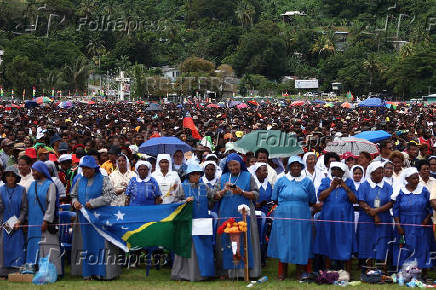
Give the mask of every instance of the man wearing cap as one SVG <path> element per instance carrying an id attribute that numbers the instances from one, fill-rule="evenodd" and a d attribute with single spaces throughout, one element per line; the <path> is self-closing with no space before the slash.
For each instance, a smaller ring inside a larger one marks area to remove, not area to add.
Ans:
<path id="1" fill-rule="evenodd" d="M 39 160 L 44 162 L 49 160 L 49 152 L 46 148 L 42 147 L 40 147 L 37 152 L 38 161 Z"/>
<path id="2" fill-rule="evenodd" d="M 9 163 L 10 156 L 12 155 L 13 146 L 13 142 L 7 138 L 3 140 L 1 144 L 2 150 L 0 154 L 0 158 L 2 162 L 2 166 L 7 166 Z"/>
<path id="3" fill-rule="evenodd" d="M 60 181 L 62 182 L 65 187 L 66 191 L 66 196 L 67 202 L 70 201 L 70 196 L 69 196 L 73 178 L 74 178 L 77 172 L 77 170 L 71 170 L 72 166 L 72 155 L 70 154 L 62 154 L 59 158 L 60 167 L 60 171 L 58 173 Z"/>

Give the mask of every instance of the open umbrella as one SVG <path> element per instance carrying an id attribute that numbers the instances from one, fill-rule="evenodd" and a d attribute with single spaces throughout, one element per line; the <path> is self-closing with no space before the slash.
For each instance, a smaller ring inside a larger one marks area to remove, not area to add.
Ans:
<path id="1" fill-rule="evenodd" d="M 302 106 L 306 103 L 303 101 L 296 101 L 292 102 L 290 106 L 292 107 L 297 106 Z"/>
<path id="2" fill-rule="evenodd" d="M 47 97 L 38 97 L 35 99 L 33 100 L 37 102 L 37 104 L 48 103 L 52 102 L 52 99 L 51 99 Z"/>
<path id="3" fill-rule="evenodd" d="M 233 107 L 238 105 L 242 103 L 239 101 L 232 101 L 229 103 L 229 107 Z"/>
<path id="4" fill-rule="evenodd" d="M 154 103 L 150 103 L 148 107 L 144 110 L 149 111 L 162 111 L 162 107 L 158 104 Z"/>
<path id="5" fill-rule="evenodd" d="M 245 108 L 249 107 L 248 106 L 247 104 L 243 103 L 240 104 L 236 106 L 236 107 L 240 109 Z"/>
<path id="6" fill-rule="evenodd" d="M 379 98 L 375 98 L 375 97 L 373 98 L 367 98 L 367 99 L 363 101 L 358 104 L 359 107 L 383 107 L 384 105 L 384 101 Z"/>
<path id="7" fill-rule="evenodd" d="M 366 140 L 353 137 L 344 137 L 342 138 L 338 138 L 333 141 L 328 143 L 325 149 L 326 152 L 333 152 L 339 154 L 337 155 L 342 155 L 350 151 L 354 156 L 359 156 L 360 152 L 365 151 L 371 154 L 376 154 L 379 152 L 376 144 L 373 143 Z"/>
<path id="8" fill-rule="evenodd" d="M 173 155 L 176 151 L 180 150 L 183 152 L 191 151 L 193 149 L 189 145 L 179 139 L 175 137 L 157 137 L 150 139 L 140 145 L 139 149 L 139 153 L 145 154 L 153 156 L 157 156 L 159 154 L 168 154 Z"/>
<path id="9" fill-rule="evenodd" d="M 265 148 L 269 153 L 269 158 L 278 158 L 287 157 L 304 153 L 303 149 L 301 147 L 295 134 L 291 134 L 277 130 L 255 130 L 245 135 L 239 140 L 233 143 L 234 145 L 234 150 L 240 153 L 245 154 L 249 152 L 254 152 L 260 148 Z"/>
<path id="10" fill-rule="evenodd" d="M 207 108 L 220 108 L 220 106 L 216 104 L 212 104 L 212 103 L 208 105 L 207 104 Z"/>
<path id="11" fill-rule="evenodd" d="M 63 108 L 71 108 L 73 105 L 74 104 L 70 101 L 62 101 L 64 102 L 60 102 L 58 106 L 58 107 Z"/>
<path id="12" fill-rule="evenodd" d="M 95 104 L 95 101 L 88 101 L 87 104 L 91 105 Z"/>
<path id="13" fill-rule="evenodd" d="M 26 108 L 30 108 L 37 107 L 38 105 L 36 101 L 30 100 L 26 100 L 25 102 L 25 106 Z"/>
<path id="14" fill-rule="evenodd" d="M 378 142 L 387 139 L 391 137 L 391 134 L 383 130 L 378 130 L 374 131 L 364 131 L 354 136 L 354 137 L 363 139 L 367 140 L 371 142 Z"/>
<path id="15" fill-rule="evenodd" d="M 345 103 L 341 104 L 341 107 L 344 108 L 348 108 L 348 109 L 352 108 L 352 104 L 348 102 L 343 102 Z"/>

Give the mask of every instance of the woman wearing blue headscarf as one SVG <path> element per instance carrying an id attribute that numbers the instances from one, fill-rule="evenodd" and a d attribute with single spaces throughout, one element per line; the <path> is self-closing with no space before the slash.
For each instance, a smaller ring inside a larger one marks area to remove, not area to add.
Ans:
<path id="1" fill-rule="evenodd" d="M 237 221 L 242 220 L 242 216 L 238 211 L 238 206 L 244 204 L 250 207 L 250 215 L 247 220 L 248 226 L 248 264 L 250 277 L 259 277 L 261 274 L 261 260 L 259 239 L 254 204 L 259 195 L 258 187 L 255 180 L 248 171 L 241 157 L 237 153 L 233 153 L 227 156 L 221 180 L 221 190 L 215 195 L 215 199 L 220 200 L 219 213 L 219 226 L 230 217 L 237 217 Z M 244 277 L 244 263 L 242 259 L 238 265 L 234 265 L 232 261 L 233 257 L 229 235 L 223 234 L 217 240 L 217 256 L 218 262 L 224 271 L 223 275 L 227 274 L 228 278 L 240 277 Z M 241 243 L 244 242 L 242 237 Z"/>
<path id="2" fill-rule="evenodd" d="M 118 252 L 117 248 L 105 240 L 101 235 L 97 233 L 93 226 L 89 224 L 81 212 L 78 212 L 78 222 L 73 227 L 74 234 L 72 244 L 71 275 L 81 276 L 86 280 L 98 279 L 105 280 L 110 280 L 115 278 L 120 275 L 121 269 L 117 262 L 117 256 Z M 89 210 L 110 204 L 116 197 L 110 178 L 102 175 L 94 157 L 88 155 L 83 157 L 81 166 L 84 174 L 77 181 L 72 189 L 71 194 L 73 206 L 76 210 L 80 210 L 83 206 Z M 104 258 L 100 259 L 103 252 Z"/>
<path id="3" fill-rule="evenodd" d="M 316 204 L 316 199 L 315 188 L 311 179 L 302 173 L 302 169 L 304 169 L 304 164 L 300 157 L 294 156 L 288 160 L 289 172 L 284 176 L 279 178 L 274 187 L 272 198 L 278 206 L 274 212 L 274 218 L 279 218 L 274 220 L 272 227 L 271 235 L 268 247 L 268 257 L 279 258 L 279 279 L 283 280 L 286 275 L 288 263 L 297 265 L 297 280 L 300 280 L 304 267 L 302 266 L 307 264 L 311 254 L 312 228 L 310 206 Z M 304 220 L 288 220 L 290 219 L 306 219 Z"/>
<path id="4" fill-rule="evenodd" d="M 10 272 L 14 272 L 19 267 L 25 263 L 25 239 L 23 231 L 19 226 L 25 222 L 27 211 L 27 204 L 26 189 L 18 184 L 21 178 L 19 174 L 18 169 L 14 166 L 8 166 L 4 172 L 3 179 L 4 185 L 0 187 L 0 222 L 4 223 L 15 220 L 15 224 L 8 229 L 0 229 L 0 277 L 7 276 Z"/>
<path id="5" fill-rule="evenodd" d="M 41 161 L 36 161 L 32 167 L 32 173 L 34 180 L 30 186 L 27 196 L 28 204 L 28 222 L 29 226 L 27 236 L 27 248 L 26 263 L 34 265 L 38 263 L 38 257 L 49 257 L 50 262 L 56 266 L 57 274 L 62 276 L 62 272 L 58 233 L 49 231 L 49 223 L 54 222 L 57 215 L 59 203 L 55 185 L 51 178 L 47 165 Z"/>
<path id="6" fill-rule="evenodd" d="M 181 280 L 196 281 L 205 280 L 209 277 L 214 277 L 215 273 L 213 239 L 213 235 L 193 235 L 192 239 L 191 258 L 186 258 L 176 255 L 174 261 L 171 273 L 171 279 L 176 280 Z M 178 194 L 188 202 L 193 202 L 192 218 L 194 219 L 211 217 L 208 212 L 209 208 L 209 202 L 215 194 L 215 190 L 211 189 L 200 180 L 203 173 L 203 169 L 199 164 L 191 163 L 186 168 L 186 178 L 179 189 L 182 193 Z"/>

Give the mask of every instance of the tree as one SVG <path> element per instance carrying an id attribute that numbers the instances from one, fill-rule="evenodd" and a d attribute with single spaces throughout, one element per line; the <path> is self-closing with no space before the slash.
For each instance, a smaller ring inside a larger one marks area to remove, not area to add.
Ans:
<path id="1" fill-rule="evenodd" d="M 246 0 L 240 0 L 237 5 L 236 11 L 235 12 L 236 16 L 243 27 L 249 27 L 253 25 L 255 14 L 256 12 L 254 6 L 251 4 Z"/>
<path id="2" fill-rule="evenodd" d="M 40 77 L 43 71 L 43 66 L 36 62 L 32 61 L 26 56 L 16 56 L 12 61 L 7 63 L 5 69 L 5 79 L 6 77 L 8 87 L 13 88 L 18 92 L 22 91 L 24 89 L 30 91 L 32 86 L 38 86 L 39 84 Z"/>
<path id="3" fill-rule="evenodd" d="M 286 46 L 284 41 L 279 34 L 280 30 L 278 26 L 272 22 L 266 21 L 258 24 L 251 30 L 243 35 L 236 52 L 230 57 L 224 60 L 232 65 L 239 77 L 245 73 L 254 74 L 259 74 L 267 77 L 271 79 L 280 79 L 287 71 L 287 59 Z"/>
<path id="4" fill-rule="evenodd" d="M 66 65 L 64 68 L 66 79 L 74 90 L 83 90 L 87 89 L 87 85 L 89 76 L 89 62 L 85 57 L 81 56 L 71 65 Z"/>

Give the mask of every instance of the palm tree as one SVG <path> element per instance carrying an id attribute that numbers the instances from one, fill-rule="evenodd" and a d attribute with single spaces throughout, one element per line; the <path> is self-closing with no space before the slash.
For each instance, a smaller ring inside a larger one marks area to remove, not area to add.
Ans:
<path id="1" fill-rule="evenodd" d="M 253 24 L 255 13 L 255 8 L 249 3 L 245 0 L 240 0 L 238 3 L 235 13 L 242 26 L 243 27 L 252 26 Z"/>
<path id="2" fill-rule="evenodd" d="M 89 64 L 88 59 L 84 58 L 86 57 L 81 56 L 71 65 L 66 65 L 65 67 L 65 71 L 67 75 L 69 78 L 70 82 L 72 82 L 75 90 L 81 89 L 85 88 L 89 75 Z"/>
<path id="3" fill-rule="evenodd" d="M 42 77 L 40 80 L 40 83 L 42 87 L 47 89 L 49 90 L 52 88 L 63 88 L 66 84 L 65 79 L 64 81 L 64 76 L 63 72 L 59 71 L 51 70 L 46 77 Z"/>
<path id="4" fill-rule="evenodd" d="M 327 33 L 322 33 L 317 39 L 312 47 L 312 53 L 317 53 L 320 55 L 327 55 L 334 54 L 336 51 L 335 45 L 331 33 L 325 34 Z"/>

